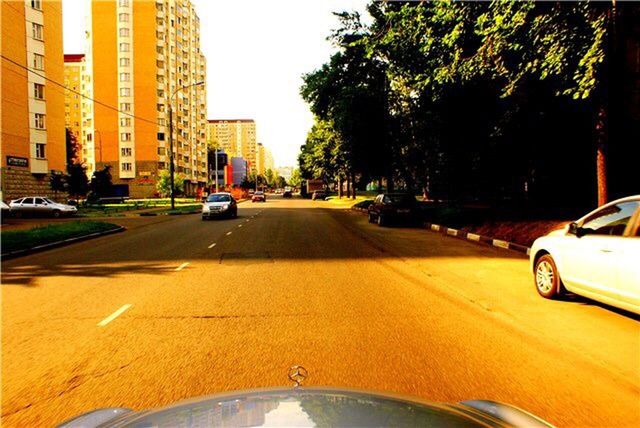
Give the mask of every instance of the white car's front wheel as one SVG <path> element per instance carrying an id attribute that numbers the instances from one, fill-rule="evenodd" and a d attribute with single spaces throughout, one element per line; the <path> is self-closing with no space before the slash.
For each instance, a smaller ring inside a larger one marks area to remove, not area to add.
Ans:
<path id="1" fill-rule="evenodd" d="M 546 298 L 553 298 L 561 294 L 561 283 L 559 274 L 553 258 L 549 254 L 545 254 L 538 259 L 535 265 L 534 278 L 537 291 L 542 296 Z"/>

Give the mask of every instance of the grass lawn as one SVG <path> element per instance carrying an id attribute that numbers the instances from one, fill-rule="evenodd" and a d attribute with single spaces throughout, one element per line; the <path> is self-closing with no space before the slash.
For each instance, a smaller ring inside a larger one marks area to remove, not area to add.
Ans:
<path id="1" fill-rule="evenodd" d="M 160 214 L 182 214 L 195 212 L 199 212 L 202 208 L 202 204 L 179 205 L 176 204 L 175 210 L 168 209 L 160 211 L 156 211 L 153 213 Z"/>
<path id="2" fill-rule="evenodd" d="M 332 196 L 328 197 L 326 201 L 339 206 L 350 207 L 354 205 L 363 201 L 372 199 L 372 197 L 367 195 L 357 195 L 355 199 L 349 198 L 345 196 L 341 199 L 336 196 Z"/>
<path id="3" fill-rule="evenodd" d="M 111 230 L 120 227 L 117 225 L 105 222 L 87 221 L 75 221 L 49 225 L 42 227 L 37 227 L 29 230 L 3 231 L 0 234 L 2 253 L 6 253 L 30 248 L 71 238 L 82 236 L 93 233 Z"/>

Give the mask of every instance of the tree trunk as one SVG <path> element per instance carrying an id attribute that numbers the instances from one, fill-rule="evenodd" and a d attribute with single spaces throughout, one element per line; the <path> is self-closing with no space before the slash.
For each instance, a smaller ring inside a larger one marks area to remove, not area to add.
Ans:
<path id="1" fill-rule="evenodd" d="M 341 177 L 338 177 L 338 196 L 340 200 L 343 196 L 343 181 Z"/>
<path id="2" fill-rule="evenodd" d="M 351 196 L 351 182 L 350 177 L 347 173 L 346 180 L 346 194 L 347 198 L 350 198 Z"/>
<path id="3" fill-rule="evenodd" d="M 352 191 L 351 196 L 352 194 L 352 199 L 356 199 L 356 186 L 355 188 L 356 182 L 355 177 L 355 173 L 352 173 L 351 176 L 351 183 Z"/>
<path id="4" fill-rule="evenodd" d="M 607 113 L 606 107 L 603 105 L 598 109 L 596 124 L 596 168 L 597 180 L 598 202 L 598 206 L 601 206 L 608 202 L 607 168 L 607 161 L 606 152 L 608 140 Z"/>

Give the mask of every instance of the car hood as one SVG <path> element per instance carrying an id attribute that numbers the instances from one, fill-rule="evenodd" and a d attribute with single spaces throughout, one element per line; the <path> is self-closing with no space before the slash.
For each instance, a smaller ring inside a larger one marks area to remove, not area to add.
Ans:
<path id="1" fill-rule="evenodd" d="M 547 427 L 552 426 L 532 415 L 515 407 L 490 401 L 469 401 L 456 404 L 443 404 L 424 402 L 416 399 L 364 391 L 324 388 L 300 388 L 296 389 L 262 389 L 221 394 L 189 400 L 159 409 L 137 412 L 122 408 L 102 409 L 87 413 L 61 424 L 63 428 L 88 427 L 140 427 L 144 426 L 165 427 L 186 425 L 203 426 L 472 426 L 485 426 L 503 427 L 512 426 Z"/>
<path id="2" fill-rule="evenodd" d="M 228 202 L 206 202 L 205 205 L 207 205 L 209 207 L 216 207 L 225 206 L 230 204 L 230 202 L 226 201 Z"/>

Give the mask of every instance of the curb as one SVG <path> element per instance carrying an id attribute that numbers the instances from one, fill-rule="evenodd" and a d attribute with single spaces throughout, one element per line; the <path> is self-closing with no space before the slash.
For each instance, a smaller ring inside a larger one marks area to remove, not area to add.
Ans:
<path id="1" fill-rule="evenodd" d="M 1 254 L 2 260 L 7 260 L 36 253 L 68 245 L 79 242 L 113 234 L 122 232 L 127 229 L 123 226 L 106 231 L 89 234 L 47 244 L 45 244 L 27 249 L 14 251 L 12 252 Z"/>
<path id="2" fill-rule="evenodd" d="M 428 223 L 424 223 L 423 228 L 446 235 L 460 238 L 475 242 L 478 242 L 494 246 L 495 247 L 515 251 L 524 254 L 529 255 L 531 249 L 523 245 L 472 233 L 462 231 L 457 229 L 451 228 L 436 224 Z M 369 211 L 367 209 L 356 207 L 352 207 L 352 210 L 364 213 Z"/>
<path id="3" fill-rule="evenodd" d="M 461 238 L 471 241 L 484 243 L 496 247 L 510 250 L 529 255 L 530 253 L 530 248 L 522 245 L 506 241 L 472 233 L 466 232 L 456 229 L 430 223 L 424 223 L 424 228 L 441 233 L 445 235 Z"/>

